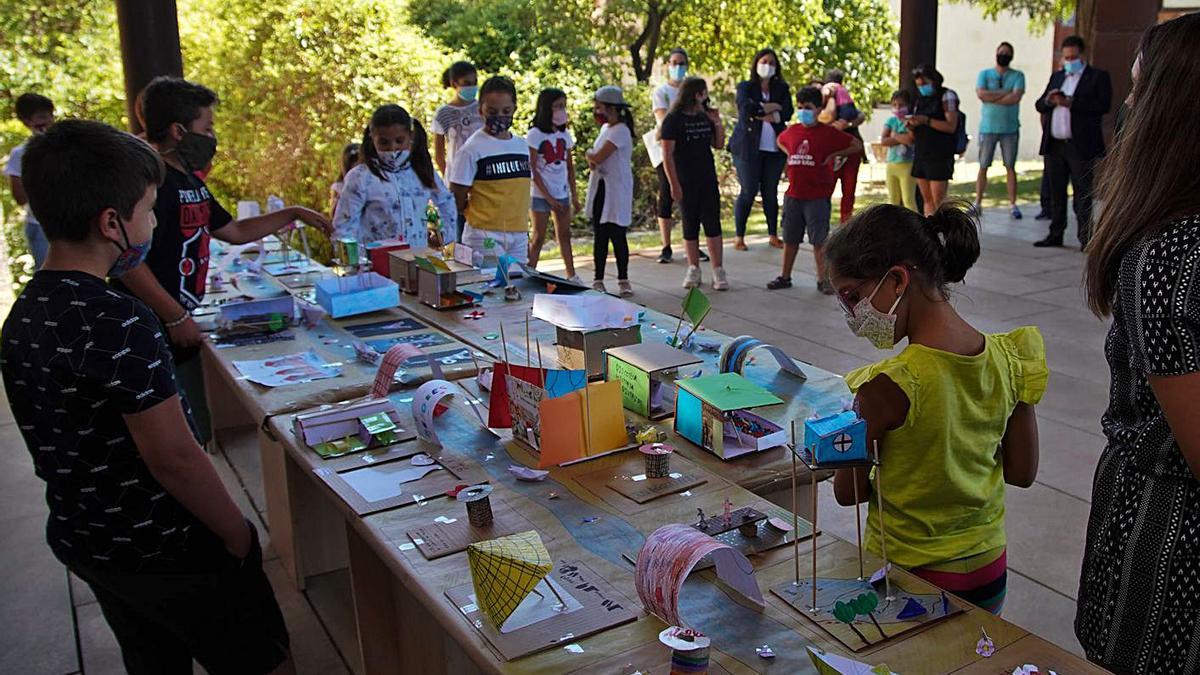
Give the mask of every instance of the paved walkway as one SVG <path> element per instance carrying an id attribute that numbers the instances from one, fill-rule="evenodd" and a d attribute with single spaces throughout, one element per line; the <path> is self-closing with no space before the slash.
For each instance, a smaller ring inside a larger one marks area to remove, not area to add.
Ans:
<path id="1" fill-rule="evenodd" d="M 1044 235 L 1045 223 L 1009 220 L 1003 212 L 985 214 L 982 257 L 952 301 L 982 331 L 1001 332 L 1032 323 L 1045 335 L 1052 373 L 1047 394 L 1038 411 L 1043 454 L 1037 483 L 1027 490 L 1008 490 L 1009 588 L 1005 617 L 1075 652 L 1080 650 L 1071 630 L 1093 470 L 1103 444 L 1098 421 L 1107 399 L 1108 371 L 1101 354 L 1106 326 L 1085 311 L 1079 286 L 1083 257 L 1076 249 L 1035 249 L 1029 244 Z M 121 673 L 119 652 L 94 600 L 84 585 L 73 582 L 44 545 L 44 494 L 5 402 L 0 404 L 0 563 L 6 571 L 0 578 L 0 673 Z M 715 306 L 706 324 L 728 334 L 750 333 L 822 368 L 841 373 L 882 357 L 869 343 L 850 335 L 834 300 L 816 293 L 811 256 L 802 250 L 792 290 L 768 292 L 762 286 L 777 274 L 779 252 L 754 239 L 749 252 L 726 251 L 732 290 L 709 294 Z M 294 592 L 268 546 L 267 567 L 291 630 L 299 670 L 303 673 L 337 673 L 356 669 L 346 574 L 335 573 L 315 581 L 306 594 Z M 657 265 L 647 251 L 630 264 L 637 301 L 666 312 L 678 312 L 684 264 Z M 252 438 L 214 457 L 218 470 L 246 513 L 260 516 L 265 506 Z M 820 527 L 853 541 L 854 511 L 836 506 L 828 485 L 823 486 Z M 7 313 L 6 294 L 0 311 Z"/>

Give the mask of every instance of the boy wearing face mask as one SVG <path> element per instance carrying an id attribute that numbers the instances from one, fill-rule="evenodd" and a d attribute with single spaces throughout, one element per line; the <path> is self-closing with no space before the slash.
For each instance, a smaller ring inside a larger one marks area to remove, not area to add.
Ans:
<path id="1" fill-rule="evenodd" d="M 1016 173 L 1015 169 L 1019 140 L 1019 104 L 1025 89 L 1025 77 L 1021 71 L 1009 67 L 1014 55 L 1013 45 L 1004 41 L 996 48 L 996 66 L 979 72 L 976 88 L 977 94 L 982 103 L 979 143 L 979 168 L 976 187 L 975 209 L 979 212 L 987 180 L 987 171 L 994 158 L 996 146 L 999 144 L 1007 176 L 1007 189 L 1011 208 L 1010 215 L 1013 219 L 1022 219 L 1022 214 L 1016 203 Z"/>
<path id="2" fill-rule="evenodd" d="M 334 217 L 334 234 L 336 239 L 352 239 L 364 245 L 383 240 L 402 239 L 415 249 L 432 245 L 439 246 L 456 241 L 457 210 L 453 196 L 434 170 L 423 126 L 402 107 L 390 103 L 375 110 L 365 131 L 360 148 L 363 162 L 348 171 Z M 427 207 L 432 202 L 439 212 L 441 229 L 437 237 L 430 237 L 425 217 Z"/>
<path id="3" fill-rule="evenodd" d="M 90 586 L 120 646 L 126 670 L 133 674 L 191 671 L 193 658 L 209 672 L 266 673 L 289 666 L 287 629 L 264 571 L 257 535 L 224 488 L 208 457 L 190 432 L 161 323 L 142 301 L 110 289 L 103 278 L 120 276 L 139 265 L 150 245 L 155 219 L 156 192 L 166 173 L 162 160 L 146 142 L 97 122 L 67 119 L 31 141 L 22 163 L 26 189 L 50 242 L 46 261 L 16 300 L 3 326 L 0 366 L 13 415 L 32 456 L 35 472 L 46 483 L 46 540 L 58 560 Z"/>
<path id="4" fill-rule="evenodd" d="M 507 255 L 519 263 L 527 262 L 529 241 L 528 216 L 531 204 L 531 174 L 528 148 L 524 138 L 511 132 L 516 105 L 516 89 L 511 80 L 502 76 L 492 76 L 480 88 L 480 111 L 483 127 L 469 138 L 459 151 L 452 167 L 449 179 L 460 212 L 465 213 L 466 221 L 461 240 L 475 252 L 477 264 L 481 263 L 488 242 L 497 255 Z M 506 287 L 506 300 L 520 299 L 520 293 L 511 284 Z"/>
<path id="5" fill-rule="evenodd" d="M 288 207 L 265 215 L 234 221 L 195 173 L 211 163 L 218 147 L 213 122 L 217 97 L 209 88 L 178 78 L 163 76 L 154 79 L 141 93 L 146 138 L 163 159 L 167 170 L 154 209 L 158 225 L 154 232 L 152 245 L 144 263 L 113 282 L 113 286 L 137 297 L 150 306 L 166 328 L 185 402 L 191 405 L 204 442 L 210 438 L 210 426 L 205 402 L 199 354 L 202 335 L 191 314 L 205 296 L 210 236 L 235 244 L 253 242 L 298 220 L 331 234 L 332 227 L 326 217 L 308 208 Z"/>
<path id="6" fill-rule="evenodd" d="M 810 86 L 800 90 L 796 97 L 796 118 L 799 123 L 789 126 L 777 139 L 778 147 L 788 156 L 786 169 L 789 185 L 785 198 L 782 224 L 784 245 L 782 270 L 780 276 L 768 283 L 766 288 L 774 290 L 792 287 L 791 274 L 798 251 L 806 233 L 812 246 L 817 273 L 817 289 L 824 294 L 833 293 L 825 275 L 823 247 L 829 232 L 832 209 L 831 200 L 836 180 L 832 166 L 837 158 L 852 156 L 863 151 L 862 143 L 852 136 L 832 126 L 818 123 L 818 114 L 823 102 L 822 90 Z"/>

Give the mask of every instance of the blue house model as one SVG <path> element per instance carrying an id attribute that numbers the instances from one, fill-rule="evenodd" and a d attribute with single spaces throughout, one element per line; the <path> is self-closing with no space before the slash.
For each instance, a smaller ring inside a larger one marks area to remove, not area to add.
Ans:
<path id="1" fill-rule="evenodd" d="M 804 457 L 810 463 L 817 466 L 831 466 L 864 462 L 869 461 L 866 438 L 866 424 L 854 411 L 846 411 L 838 414 L 816 419 L 810 419 L 805 422 Z"/>

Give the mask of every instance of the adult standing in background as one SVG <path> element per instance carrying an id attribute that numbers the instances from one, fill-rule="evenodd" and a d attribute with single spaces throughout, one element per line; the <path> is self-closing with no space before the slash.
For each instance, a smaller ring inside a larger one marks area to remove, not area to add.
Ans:
<path id="1" fill-rule="evenodd" d="M 974 205 L 977 213 L 981 211 L 982 199 L 987 183 L 987 172 L 994 158 L 996 146 L 1000 147 L 1002 159 L 1006 172 L 1006 185 L 1011 208 L 1010 216 L 1016 220 L 1023 217 L 1017 203 L 1017 180 L 1015 166 L 1019 143 L 1019 103 L 1025 91 L 1025 76 L 1021 71 L 1010 67 L 1014 54 L 1013 45 L 1003 41 L 997 48 L 995 56 L 996 65 L 980 72 L 977 79 L 976 92 L 982 104 L 979 146 L 979 169 L 976 185 L 976 199 Z"/>
<path id="2" fill-rule="evenodd" d="M 1189 14 L 1149 29 L 1142 38 L 1140 72 L 1134 83 L 1128 119 L 1098 171 L 1098 192 L 1103 203 L 1088 252 L 1085 285 L 1089 306 L 1100 316 L 1113 316 L 1105 351 L 1111 374 L 1110 403 L 1101 421 L 1107 443 L 1096 468 L 1078 596 L 1075 633 L 1088 659 L 1116 673 L 1196 673 L 1200 668 L 1195 636 L 1200 629 L 1200 594 L 1195 583 L 1200 565 L 1200 540 L 1196 531 L 1200 498 L 1200 416 L 1195 415 L 1195 402 L 1200 391 L 1200 323 L 1196 322 L 1200 299 L 1200 265 L 1195 254 L 1200 248 L 1200 132 L 1185 94 L 1200 90 L 1200 14 Z"/>
<path id="3" fill-rule="evenodd" d="M 932 65 L 922 64 L 913 69 L 914 87 L 917 94 L 913 113 L 904 121 L 914 135 L 914 158 L 912 174 L 917 180 L 925 216 L 932 215 L 946 198 L 949 180 L 953 177 L 960 115 L 958 111 L 959 99 L 954 91 L 945 87 L 943 76 Z"/>
<path id="4" fill-rule="evenodd" d="M 680 85 L 688 73 L 689 62 L 687 52 L 680 48 L 670 50 L 666 63 L 667 80 L 654 89 L 651 94 L 653 112 L 656 119 L 654 134 L 654 143 L 660 143 L 659 132 L 663 121 L 677 97 Z M 671 244 L 674 202 L 672 198 L 670 184 L 666 175 L 664 162 L 660 159 L 656 166 L 658 181 L 657 219 L 662 243 L 662 249 L 657 261 L 662 264 L 671 263 L 673 256 Z M 701 251 L 701 260 L 707 260 L 707 256 Z"/>
<path id="5" fill-rule="evenodd" d="M 1045 157 L 1051 192 L 1051 222 L 1048 236 L 1034 243 L 1038 247 L 1063 246 L 1063 236 L 1067 226 L 1067 183 L 1072 185 L 1074 210 L 1077 218 L 1078 238 L 1082 249 L 1090 239 L 1092 208 L 1092 184 L 1094 167 L 1106 152 L 1101 119 L 1111 109 L 1112 87 L 1108 72 L 1089 66 L 1085 60 L 1085 44 L 1082 38 L 1072 35 L 1064 39 L 1061 45 L 1062 69 L 1053 73 L 1045 90 L 1036 103 L 1036 108 L 1042 115 L 1042 134 L 1041 153 Z"/>
<path id="6" fill-rule="evenodd" d="M 748 250 L 744 240 L 747 222 L 756 197 L 760 194 L 771 246 L 782 249 L 783 243 L 777 233 L 779 206 L 777 188 L 786 163 L 786 156 L 776 144 L 777 137 L 784 129 L 794 110 L 789 86 L 782 76 L 777 55 L 774 50 L 767 48 L 758 51 L 752 60 L 749 79 L 738 84 L 736 90 L 736 100 L 739 116 L 730 139 L 729 145 L 741 190 L 734 206 L 736 236 L 734 249 Z"/>

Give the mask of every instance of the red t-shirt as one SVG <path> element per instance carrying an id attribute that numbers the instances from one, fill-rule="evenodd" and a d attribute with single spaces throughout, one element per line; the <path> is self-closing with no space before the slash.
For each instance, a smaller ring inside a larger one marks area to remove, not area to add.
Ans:
<path id="1" fill-rule="evenodd" d="M 849 147 L 855 140 L 851 135 L 824 124 L 807 127 L 802 124 L 793 124 L 778 136 L 778 143 L 788 151 L 786 170 L 789 183 L 787 196 L 797 200 L 830 199 L 835 185 L 835 176 L 831 165 L 826 163 L 830 154 Z"/>

